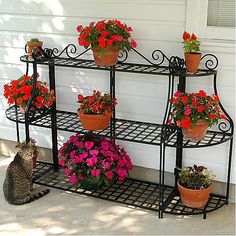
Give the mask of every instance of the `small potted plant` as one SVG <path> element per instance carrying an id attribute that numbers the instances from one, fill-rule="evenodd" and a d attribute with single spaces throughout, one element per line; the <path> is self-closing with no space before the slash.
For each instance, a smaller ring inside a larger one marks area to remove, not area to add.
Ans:
<path id="1" fill-rule="evenodd" d="M 28 146 L 29 144 L 31 148 L 32 151 L 33 149 L 32 160 L 32 166 L 33 170 L 35 167 L 36 169 L 37 163 L 36 164 L 38 156 L 39 155 L 38 148 L 36 145 L 36 141 L 32 138 L 31 137 L 29 143 L 25 142 L 27 141 L 19 142 L 16 146 L 17 151 L 21 153 L 25 151 L 25 150 Z"/>
<path id="2" fill-rule="evenodd" d="M 226 116 L 222 112 L 219 106 L 219 99 L 217 95 L 208 96 L 202 89 L 197 93 L 182 93 L 179 91 L 176 92 L 171 100 L 172 108 L 170 115 L 172 116 L 168 123 L 171 124 L 174 122 L 178 127 L 182 127 L 182 131 L 185 138 L 192 141 L 199 141 L 204 139 L 206 132 L 208 127 L 218 122 L 219 119 L 226 119 Z"/>
<path id="3" fill-rule="evenodd" d="M 31 58 L 32 58 L 32 52 L 34 48 L 41 47 L 43 46 L 43 42 L 41 41 L 37 38 L 32 38 L 27 42 L 28 50 L 28 57 Z"/>
<path id="4" fill-rule="evenodd" d="M 178 185 L 178 189 L 180 193 L 181 200 L 186 206 L 196 208 L 201 208 L 205 206 L 207 202 L 209 195 L 212 191 L 213 187 L 212 186 L 212 181 L 215 177 L 212 171 L 210 171 L 206 168 L 207 167 L 194 165 L 193 167 L 184 167 L 180 173 L 179 174 Z"/>
<path id="5" fill-rule="evenodd" d="M 86 48 L 91 47 L 93 51 L 95 63 L 99 66 L 111 66 L 116 65 L 119 52 L 119 50 L 125 51 L 125 50 L 129 51 L 133 47 L 135 48 L 137 45 L 135 41 L 131 37 L 132 28 L 127 26 L 127 25 L 122 23 L 118 20 L 103 20 L 96 23 L 92 21 L 88 26 L 84 27 L 80 25 L 76 28 L 79 33 L 78 42 L 80 46 L 84 46 Z"/>
<path id="6" fill-rule="evenodd" d="M 103 95 L 98 91 L 94 90 L 92 95 L 90 96 L 84 96 L 80 94 L 78 96 L 78 101 L 80 104 L 80 106 L 77 112 L 78 115 L 84 128 L 90 130 L 101 130 L 105 129 L 109 126 L 110 118 L 111 120 L 112 111 L 117 103 L 115 98 L 111 98 L 110 94 L 106 93 Z"/>
<path id="7" fill-rule="evenodd" d="M 7 100 L 9 104 L 15 104 L 19 106 L 20 106 L 20 111 L 25 112 L 26 105 L 31 95 L 32 90 L 33 86 L 33 76 L 24 75 L 19 78 L 20 79 L 14 80 L 13 80 L 9 83 L 4 85 L 4 95 Z M 53 90 L 50 91 L 47 87 L 47 86 L 46 82 L 42 82 L 38 80 L 39 76 L 37 75 L 36 87 L 31 105 L 31 109 L 35 110 L 35 108 L 49 107 L 52 106 L 54 101 L 55 101 L 54 92 Z"/>
<path id="8" fill-rule="evenodd" d="M 185 54 L 185 60 L 186 68 L 187 72 L 194 73 L 196 73 L 198 70 L 199 64 L 201 59 L 202 53 L 200 53 L 200 42 L 195 35 L 195 34 L 190 35 L 189 33 L 185 31 L 183 34 L 183 46 Z"/>
<path id="9" fill-rule="evenodd" d="M 98 137 L 91 133 L 87 133 L 83 135 L 79 134 L 71 136 L 68 140 L 59 150 L 59 163 L 64 169 L 65 174 L 67 175 L 71 183 L 89 190 L 100 188 L 102 185 L 110 186 L 117 180 L 123 181 L 128 176 L 128 172 L 133 166 L 131 162 L 130 158 L 124 149 L 119 146 L 109 139 Z"/>

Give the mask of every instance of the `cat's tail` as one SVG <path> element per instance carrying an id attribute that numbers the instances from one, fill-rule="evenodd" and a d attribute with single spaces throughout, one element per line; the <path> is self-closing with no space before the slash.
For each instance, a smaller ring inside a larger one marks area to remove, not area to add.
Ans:
<path id="1" fill-rule="evenodd" d="M 47 195 L 50 191 L 49 189 L 46 189 L 39 192 L 35 193 L 33 193 L 30 197 L 30 201 L 29 202 L 25 202 L 27 203 L 31 202 L 43 197 L 43 196 Z"/>
<path id="2" fill-rule="evenodd" d="M 41 198 L 49 193 L 51 191 L 48 189 L 46 189 L 39 192 L 33 193 L 32 194 L 28 196 L 23 199 L 19 199 L 12 201 L 7 201 L 11 204 L 16 205 L 20 205 L 29 203 L 34 201 L 40 198 Z"/>

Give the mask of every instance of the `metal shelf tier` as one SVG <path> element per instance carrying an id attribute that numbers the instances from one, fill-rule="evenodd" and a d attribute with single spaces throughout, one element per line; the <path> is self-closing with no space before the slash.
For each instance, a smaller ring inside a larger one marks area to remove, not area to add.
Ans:
<path id="1" fill-rule="evenodd" d="M 162 124 L 155 124 L 151 123 L 120 119 L 115 119 L 115 135 L 114 137 L 118 140 L 122 140 L 152 145 L 160 145 L 161 141 Z M 85 133 L 88 130 L 84 130 L 78 117 L 76 113 L 69 112 L 63 111 L 57 111 L 57 129 L 64 131 Z M 215 145 L 226 142 L 231 139 L 232 135 L 222 132 L 208 131 L 204 140 L 197 142 L 192 142 L 188 140 L 184 140 L 181 147 L 188 148 L 194 148 L 210 146 Z M 44 116 L 39 115 L 38 116 L 36 112 L 35 117 L 32 117 L 31 125 L 47 128 L 51 128 L 51 116 L 49 112 Z M 17 116 L 15 106 L 13 106 L 7 109 L 6 114 L 7 118 L 15 122 L 17 121 L 20 123 L 25 123 L 24 114 L 19 111 L 19 108 L 17 108 Z M 175 131 L 173 134 L 169 136 L 168 140 L 166 141 L 166 145 L 172 147 L 177 147 L 177 135 Z M 107 137 L 111 138 L 110 127 L 106 129 L 98 132 L 93 132 L 100 136 Z"/>
<path id="2" fill-rule="evenodd" d="M 159 211 L 159 185 L 155 183 L 134 179 L 129 178 L 124 181 L 118 181 L 114 183 L 111 187 L 103 187 L 97 190 L 86 190 L 82 188 L 76 187 L 68 181 L 62 169 L 55 171 L 52 164 L 43 162 L 39 162 L 35 170 L 33 175 L 33 179 L 34 183 L 58 189 L 73 192 L 78 194 L 85 195 L 93 197 L 111 201 L 123 204 L 153 211 Z M 212 194 L 209 198 L 207 206 L 203 209 L 199 209 L 187 207 L 182 204 L 178 196 L 173 196 L 173 198 L 169 199 L 174 190 L 174 187 L 164 186 L 164 201 L 169 201 L 164 211 L 166 213 L 170 213 L 180 215 L 186 215 L 205 214 L 209 212 L 213 211 L 223 206 L 226 202 L 225 198 L 221 196 Z"/>
<path id="3" fill-rule="evenodd" d="M 173 75 L 179 76 L 179 75 L 184 73 L 187 77 L 200 76 L 206 76 L 216 74 L 216 70 L 203 69 L 199 69 L 197 73 L 195 74 L 191 74 L 193 73 L 186 74 L 186 73 L 185 69 L 176 69 L 171 70 L 169 65 L 167 66 L 151 64 L 128 63 L 118 63 L 112 68 L 117 72 L 136 73 L 147 74 L 158 75 L 162 75 L 166 76 Z M 94 63 L 94 60 L 78 59 L 60 57 L 52 58 L 49 59 L 45 58 L 37 60 L 37 64 L 44 65 L 52 65 L 62 67 L 80 68 L 87 69 L 101 70 L 110 71 L 112 67 L 108 67 L 98 66 Z M 28 60 L 28 56 L 27 55 L 19 57 L 22 62 L 34 63 L 34 60 Z"/>

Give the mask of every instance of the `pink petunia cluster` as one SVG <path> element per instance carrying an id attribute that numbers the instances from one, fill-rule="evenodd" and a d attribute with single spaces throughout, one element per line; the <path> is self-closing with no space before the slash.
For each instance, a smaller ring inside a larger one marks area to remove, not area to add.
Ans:
<path id="1" fill-rule="evenodd" d="M 71 136 L 64 145 L 60 148 L 59 153 L 60 158 L 59 163 L 64 169 L 64 173 L 68 176 L 69 181 L 74 184 L 78 184 L 87 178 L 96 178 L 103 182 L 106 186 L 117 180 L 124 180 L 128 175 L 129 170 L 133 167 L 132 163 L 129 156 L 124 149 L 117 144 L 108 139 L 98 137 L 91 133 L 87 133 L 83 135 L 78 134 Z"/>

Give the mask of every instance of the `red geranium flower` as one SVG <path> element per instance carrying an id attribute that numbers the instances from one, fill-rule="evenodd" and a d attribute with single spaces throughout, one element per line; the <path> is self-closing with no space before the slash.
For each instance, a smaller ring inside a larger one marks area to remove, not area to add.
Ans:
<path id="1" fill-rule="evenodd" d="M 184 41 L 191 39 L 190 38 L 190 34 L 188 32 L 184 31 L 183 36 L 182 36 Z"/>

